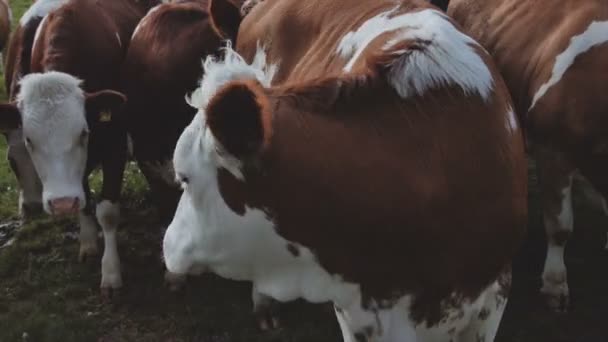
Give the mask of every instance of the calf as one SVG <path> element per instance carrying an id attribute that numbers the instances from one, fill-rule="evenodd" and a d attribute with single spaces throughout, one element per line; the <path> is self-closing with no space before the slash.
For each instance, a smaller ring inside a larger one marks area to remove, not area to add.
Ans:
<path id="1" fill-rule="evenodd" d="M 543 284 L 541 290 L 551 308 L 557 311 L 565 311 L 569 303 L 569 291 L 564 256 L 564 249 L 573 229 L 572 196 L 573 177 L 585 177 L 602 195 L 596 201 L 606 213 L 605 197 L 608 193 L 608 98 L 605 94 L 608 78 L 604 71 L 608 68 L 608 8 L 603 0 L 565 0 L 557 6 L 549 0 L 452 0 L 448 12 L 492 54 L 513 96 L 516 111 L 524 123 L 531 149 L 536 159 L 548 248 L 542 278 Z M 534 27 L 543 29 L 529 30 Z"/>
<path id="2" fill-rule="evenodd" d="M 183 274 L 194 268 L 207 267 L 223 277 L 253 281 L 256 291 L 281 301 L 303 298 L 312 302 L 333 301 L 345 341 L 493 341 L 505 305 L 510 281 L 510 261 L 525 233 L 527 211 L 526 164 L 522 137 L 507 90 L 489 57 L 475 41 L 458 30 L 450 20 L 424 0 L 398 1 L 391 0 L 337 1 L 266 0 L 255 5 L 241 23 L 235 52 L 228 46 L 222 59 L 207 58 L 200 87 L 192 95 L 189 102 L 200 111 L 178 140 L 173 160 L 176 176 L 185 190 L 163 241 L 165 264 L 171 272 Z"/>
<path id="3" fill-rule="evenodd" d="M 2 104 L 2 127 L 9 128 L 23 127 L 23 140 L 42 183 L 42 206 L 47 213 L 55 215 L 80 213 L 80 259 L 97 253 L 97 231 L 87 177 L 95 167 L 101 166 L 103 173 L 103 183 L 100 202 L 95 213 L 104 233 L 104 251 L 101 264 L 102 268 L 101 287 L 103 295 L 109 295 L 111 289 L 121 288 L 122 282 L 116 239 L 116 230 L 119 218 L 119 198 L 126 156 L 126 131 L 114 116 L 126 99 L 122 94 L 108 89 L 118 87 L 119 68 L 126 52 L 128 42 L 137 23 L 155 2 L 130 0 L 122 1 L 71 0 L 45 16 L 36 31 L 31 51 L 30 73 L 21 78 L 16 103 Z"/>

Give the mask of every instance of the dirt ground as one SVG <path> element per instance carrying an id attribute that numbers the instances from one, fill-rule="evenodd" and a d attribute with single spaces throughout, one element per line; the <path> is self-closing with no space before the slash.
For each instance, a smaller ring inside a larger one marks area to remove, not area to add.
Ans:
<path id="1" fill-rule="evenodd" d="M 259 332 L 251 315 L 250 285 L 221 279 L 212 275 L 192 277 L 182 291 L 173 294 L 163 285 L 163 267 L 160 255 L 161 228 L 157 224 L 153 210 L 146 208 L 145 197 L 128 199 L 119 240 L 125 287 L 113 303 L 102 303 L 98 293 L 99 259 L 81 263 L 77 262 L 76 223 L 70 220 L 53 221 L 45 218 L 21 228 L 13 244 L 0 250 L 0 341 L 199 341 L 210 342 L 237 341 L 250 342 L 263 341 L 310 342 L 341 341 L 331 305 L 313 305 L 301 302 L 290 303 L 282 306 L 283 329 L 269 333 Z M 580 201 L 575 191 L 575 232 L 567 250 L 567 263 L 573 304 L 568 314 L 554 314 L 545 309 L 538 294 L 545 247 L 534 177 L 531 173 L 529 238 L 514 263 L 514 282 L 513 291 L 496 342 L 608 342 L 608 253 L 603 250 L 608 219 Z"/>

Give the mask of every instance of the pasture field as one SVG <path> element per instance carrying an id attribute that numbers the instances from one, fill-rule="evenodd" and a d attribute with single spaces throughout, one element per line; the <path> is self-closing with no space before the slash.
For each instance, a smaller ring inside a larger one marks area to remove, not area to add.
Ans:
<path id="1" fill-rule="evenodd" d="M 286 304 L 281 308 L 282 328 L 271 332 L 259 332 L 251 313 L 250 284 L 220 279 L 212 274 L 190 278 L 184 289 L 178 292 L 171 292 L 164 284 L 160 245 L 163 232 L 148 201 L 146 184 L 135 165 L 130 165 L 126 174 L 122 218 L 118 239 L 125 287 L 112 302 L 103 302 L 99 294 L 100 258 L 78 263 L 77 221 L 73 219 L 52 219 L 44 217 L 24 225 L 18 220 L 16 183 L 6 161 L 6 142 L 0 137 L 0 263 L 0 341 L 153 341 L 252 342 L 261 341 L 312 342 L 341 341 L 339 330 L 331 305 L 313 305 L 300 302 Z M 608 252 L 603 251 L 608 220 L 599 212 L 586 206 L 575 192 L 575 232 L 567 250 L 567 262 L 573 305 L 570 314 L 552 314 L 543 307 L 538 292 L 545 250 L 534 168 L 530 166 L 530 201 L 529 238 L 514 263 L 515 276 L 512 295 L 496 342 L 608 342 Z M 11 0 L 15 21 L 19 18 L 31 0 Z M 92 189 L 99 188 L 99 175 L 93 175 Z M 7 98 L 1 82 L 0 98 Z"/>

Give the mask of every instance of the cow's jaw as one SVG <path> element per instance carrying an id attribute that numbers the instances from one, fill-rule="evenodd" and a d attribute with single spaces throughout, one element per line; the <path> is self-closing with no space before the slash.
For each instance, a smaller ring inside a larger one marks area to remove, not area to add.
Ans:
<path id="1" fill-rule="evenodd" d="M 87 159 L 88 135 L 89 130 L 85 116 L 85 100 L 83 91 L 79 87 L 80 81 L 66 74 L 52 73 L 27 75 L 22 81 L 19 97 L 19 104 L 22 115 L 23 127 L 23 138 L 34 165 L 42 183 L 42 201 L 44 209 L 47 213 L 55 215 L 73 214 L 85 207 L 85 197 L 82 185 Z"/>

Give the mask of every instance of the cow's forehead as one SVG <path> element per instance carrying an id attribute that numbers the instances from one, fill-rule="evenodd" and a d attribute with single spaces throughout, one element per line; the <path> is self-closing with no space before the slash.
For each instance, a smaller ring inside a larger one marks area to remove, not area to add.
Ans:
<path id="1" fill-rule="evenodd" d="M 178 172 L 185 168 L 187 168 L 191 161 L 191 157 L 196 157 L 199 148 L 203 133 L 203 122 L 201 119 L 199 114 L 196 114 L 192 121 L 184 130 L 178 140 L 175 150 L 173 164 Z"/>
<path id="2" fill-rule="evenodd" d="M 52 73 L 27 75 L 21 82 L 21 89 L 18 96 L 18 100 L 23 118 L 23 126 L 26 133 L 34 131 L 41 133 L 46 132 L 68 131 L 82 128 L 86 123 L 84 112 L 84 93 L 80 86 L 80 80 L 66 74 L 50 72 Z"/>

